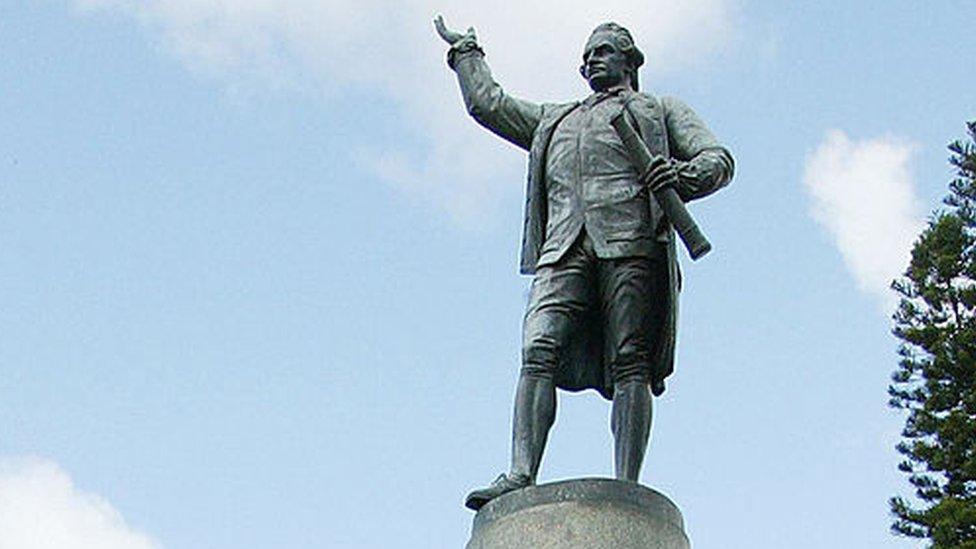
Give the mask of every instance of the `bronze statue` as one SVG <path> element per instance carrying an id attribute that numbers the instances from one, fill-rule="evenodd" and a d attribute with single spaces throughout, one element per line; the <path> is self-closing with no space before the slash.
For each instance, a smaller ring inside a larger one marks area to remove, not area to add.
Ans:
<path id="1" fill-rule="evenodd" d="M 488 487 L 468 494 L 465 505 L 476 510 L 497 496 L 534 483 L 556 409 L 556 387 L 574 392 L 592 387 L 612 402 L 611 428 L 615 441 L 615 470 L 617 479 L 637 482 L 650 432 L 653 396 L 663 394 L 665 378 L 673 371 L 677 295 L 680 285 L 673 225 L 688 228 L 689 217 L 679 224 L 674 203 L 662 209 L 666 196 L 676 194 L 682 202 L 704 197 L 730 182 L 734 168 L 733 158 L 689 107 L 676 99 L 639 92 L 638 69 L 645 60 L 628 30 L 612 22 L 598 25 L 585 44 L 580 72 L 594 92 L 583 100 L 561 104 L 538 104 L 508 95 L 493 79 L 472 27 L 464 34 L 447 29 L 440 15 L 434 22 L 439 35 L 450 44 L 447 63 L 457 74 L 466 109 L 480 124 L 529 153 L 529 170 L 521 256 L 521 273 L 534 275 L 523 327 L 522 366 L 515 399 L 511 467 Z M 652 160 L 637 168 L 634 143 L 620 138 L 628 127 L 633 129 Z M 695 246 L 685 230 L 680 231 L 693 255 L 704 253 L 708 247 Z"/>

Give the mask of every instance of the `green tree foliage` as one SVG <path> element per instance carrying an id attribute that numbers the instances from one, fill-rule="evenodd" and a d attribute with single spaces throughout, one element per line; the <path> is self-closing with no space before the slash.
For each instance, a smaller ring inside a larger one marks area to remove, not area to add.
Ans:
<path id="1" fill-rule="evenodd" d="M 903 278 L 893 283 L 893 289 L 902 297 L 894 317 L 894 333 L 901 341 L 899 366 L 892 376 L 893 382 L 889 389 L 891 407 L 908 411 L 908 415 L 898 450 L 905 458 L 899 466 L 915 490 L 916 499 L 912 502 L 896 496 L 889 501 L 894 518 L 891 530 L 897 534 L 930 540 L 933 549 L 976 549 L 976 122 L 969 122 L 969 140 L 953 142 L 949 147 L 951 164 L 956 168 L 956 178 L 949 184 L 950 194 L 944 199 L 945 209 L 935 213 L 913 248 L 911 262 Z"/>

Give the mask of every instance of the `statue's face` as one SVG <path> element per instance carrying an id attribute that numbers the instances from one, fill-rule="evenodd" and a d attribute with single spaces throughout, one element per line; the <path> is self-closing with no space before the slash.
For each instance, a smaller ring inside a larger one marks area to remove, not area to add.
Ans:
<path id="1" fill-rule="evenodd" d="M 588 42 L 584 50 L 582 71 L 590 86 L 595 91 L 601 91 L 620 84 L 630 84 L 630 67 L 628 58 L 617 46 L 611 33 L 600 32 L 593 35 Z"/>

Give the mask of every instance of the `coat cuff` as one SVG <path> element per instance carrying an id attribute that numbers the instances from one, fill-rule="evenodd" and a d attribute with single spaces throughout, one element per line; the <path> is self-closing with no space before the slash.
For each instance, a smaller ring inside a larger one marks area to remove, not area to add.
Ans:
<path id="1" fill-rule="evenodd" d="M 458 61 L 462 58 L 472 55 L 476 52 L 484 56 L 484 52 L 477 42 L 475 36 L 467 35 L 456 42 L 451 46 L 447 54 L 447 63 L 450 68 L 454 70 Z"/>

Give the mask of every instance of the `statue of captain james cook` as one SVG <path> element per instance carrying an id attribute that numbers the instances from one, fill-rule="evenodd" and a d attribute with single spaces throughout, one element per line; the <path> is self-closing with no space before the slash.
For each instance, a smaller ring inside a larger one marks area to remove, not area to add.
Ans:
<path id="1" fill-rule="evenodd" d="M 456 72 L 466 108 L 477 122 L 530 154 L 520 272 L 534 275 L 523 326 L 522 366 L 515 397 L 511 467 L 488 487 L 470 492 L 464 504 L 475 511 L 499 495 L 534 484 L 556 408 L 556 388 L 572 391 L 593 388 L 612 401 L 611 428 L 615 442 L 615 470 L 618 480 L 638 481 L 651 426 L 652 396 L 664 393 L 664 380 L 673 370 L 677 297 L 680 281 L 676 259 L 674 231 L 649 192 L 671 185 L 684 201 L 701 198 L 729 183 L 735 166 L 732 157 L 691 109 L 677 99 L 638 92 L 638 69 L 645 61 L 628 30 L 614 23 L 599 24 L 585 44 L 580 72 L 594 92 L 583 100 L 564 104 L 539 104 L 510 96 L 494 81 L 472 28 L 463 34 L 448 29 L 439 15 L 434 24 L 440 36 L 449 43 L 448 64 Z M 639 175 L 609 121 L 623 111 L 657 161 L 652 169 Z"/>

